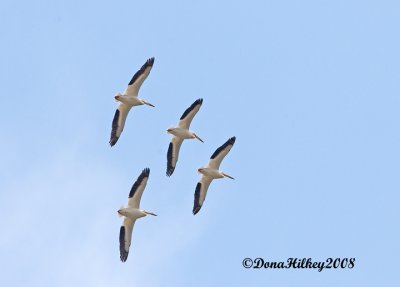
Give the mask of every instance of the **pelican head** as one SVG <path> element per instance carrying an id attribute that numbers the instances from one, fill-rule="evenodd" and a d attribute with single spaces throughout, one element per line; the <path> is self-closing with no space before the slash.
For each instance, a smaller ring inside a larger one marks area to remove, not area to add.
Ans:
<path id="1" fill-rule="evenodd" d="M 198 168 L 197 172 L 198 170 L 198 173 L 204 174 L 203 173 L 204 168 Z"/>
<path id="2" fill-rule="evenodd" d="M 122 96 L 122 94 L 118 92 L 115 96 L 116 97 L 114 97 L 116 101 L 119 101 L 121 96 Z"/>
<path id="3" fill-rule="evenodd" d="M 124 207 L 123 206 L 117 211 L 119 216 L 121 217 L 125 216 Z"/>
<path id="4" fill-rule="evenodd" d="M 169 133 L 172 133 L 174 129 L 174 128 L 171 127 L 166 130 L 168 134 Z"/>
<path id="5" fill-rule="evenodd" d="M 197 139 L 203 143 L 204 143 L 204 141 L 194 133 L 192 133 L 192 138 L 196 138 Z"/>

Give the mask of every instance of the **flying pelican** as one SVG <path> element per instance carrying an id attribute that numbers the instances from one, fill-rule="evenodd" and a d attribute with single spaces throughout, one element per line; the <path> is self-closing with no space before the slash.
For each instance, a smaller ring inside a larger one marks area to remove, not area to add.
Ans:
<path id="1" fill-rule="evenodd" d="M 231 179 L 235 179 L 233 177 L 223 172 L 219 171 L 219 167 L 221 162 L 228 153 L 234 144 L 237 137 L 232 137 L 229 139 L 213 153 L 210 159 L 207 167 L 198 169 L 199 173 L 203 174 L 202 178 L 197 184 L 195 191 L 194 197 L 194 201 L 193 214 L 197 214 L 201 208 L 206 196 L 208 188 L 212 180 L 220 178 L 227 177 Z"/>
<path id="2" fill-rule="evenodd" d="M 145 168 L 139 176 L 136 181 L 133 185 L 130 191 L 128 198 L 128 205 L 126 208 L 122 207 L 118 210 L 118 214 L 124 217 L 123 223 L 120 229 L 119 241 L 120 243 L 120 258 L 122 262 L 125 262 L 127 259 L 131 242 L 132 231 L 136 219 L 149 215 L 157 216 L 156 214 L 146 211 L 139 209 L 141 197 L 146 186 L 150 172 L 150 168 Z"/>
<path id="3" fill-rule="evenodd" d="M 151 104 L 142 99 L 138 98 L 138 93 L 141 86 L 144 81 L 148 76 L 151 70 L 154 63 L 154 57 L 147 60 L 140 69 L 134 75 L 128 85 L 128 86 L 123 94 L 119 93 L 114 97 L 116 101 L 120 102 L 119 106 L 116 111 L 112 123 L 112 128 L 111 135 L 109 143 L 112 146 L 114 146 L 118 140 L 123 130 L 127 116 L 130 110 L 134 106 L 142 105 L 144 104 L 153 107 L 155 106 Z"/>
<path id="4" fill-rule="evenodd" d="M 167 156 L 167 168 L 166 175 L 170 176 L 173 174 L 178 158 L 180 147 L 184 139 L 191 139 L 195 138 L 202 142 L 205 142 L 193 132 L 189 130 L 191 122 L 196 114 L 199 110 L 202 104 L 203 99 L 197 99 L 190 107 L 185 110 L 180 119 L 178 126 L 175 128 L 168 128 L 167 132 L 173 135 L 173 137 L 169 145 Z"/>

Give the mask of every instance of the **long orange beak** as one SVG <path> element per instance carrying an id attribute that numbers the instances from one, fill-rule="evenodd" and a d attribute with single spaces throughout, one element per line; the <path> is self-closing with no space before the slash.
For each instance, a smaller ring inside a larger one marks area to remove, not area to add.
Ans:
<path id="1" fill-rule="evenodd" d="M 194 133 L 193 132 L 193 136 L 197 139 L 203 143 L 204 143 L 204 141 Z"/>
<path id="2" fill-rule="evenodd" d="M 222 173 L 222 175 L 231 179 L 235 179 L 233 177 L 225 173 Z"/>
<path id="3" fill-rule="evenodd" d="M 154 105 L 149 103 L 145 101 L 143 101 L 144 104 L 152 107 L 156 107 Z"/>

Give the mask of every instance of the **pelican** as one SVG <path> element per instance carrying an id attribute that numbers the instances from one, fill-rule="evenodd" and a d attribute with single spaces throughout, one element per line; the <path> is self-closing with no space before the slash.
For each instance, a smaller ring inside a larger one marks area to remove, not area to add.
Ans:
<path id="1" fill-rule="evenodd" d="M 128 207 L 122 207 L 118 210 L 118 214 L 124 218 L 123 223 L 120 229 L 119 241 L 120 243 L 120 258 L 122 262 L 125 262 L 127 259 L 131 242 L 132 231 L 136 219 L 150 215 L 157 216 L 154 213 L 143 210 L 139 208 L 140 204 L 141 197 L 146 186 L 150 172 L 150 168 L 145 168 L 139 176 L 136 181 L 133 185 L 130 191 L 128 198 Z"/>
<path id="2" fill-rule="evenodd" d="M 173 174 L 178 158 L 180 147 L 184 139 L 191 139 L 195 138 L 202 142 L 205 142 L 193 132 L 189 130 L 191 122 L 196 114 L 199 110 L 202 104 L 203 99 L 197 99 L 190 107 L 185 110 L 180 119 L 178 126 L 175 128 L 168 128 L 167 132 L 173 135 L 173 137 L 169 145 L 167 156 L 167 168 L 166 175 L 170 176 Z"/>
<path id="3" fill-rule="evenodd" d="M 118 140 L 123 130 L 127 116 L 130 110 L 134 106 L 143 105 L 147 105 L 153 107 L 155 106 L 151 104 L 142 99 L 138 98 L 138 93 L 141 86 L 144 81 L 148 76 L 153 66 L 154 62 L 154 57 L 148 59 L 143 65 L 134 75 L 128 85 L 128 86 L 123 94 L 119 93 L 115 96 L 115 100 L 120 103 L 115 113 L 112 123 L 112 128 L 111 135 L 109 143 L 112 146 L 114 146 Z"/>
<path id="4" fill-rule="evenodd" d="M 235 142 L 236 136 L 229 139 L 213 153 L 210 159 L 207 167 L 197 169 L 199 170 L 197 171 L 203 175 L 201 179 L 197 184 L 195 191 L 194 197 L 194 201 L 193 214 L 197 214 L 201 208 L 206 196 L 208 188 L 212 180 L 227 177 L 231 179 L 235 179 L 233 177 L 223 172 L 219 171 L 219 167 L 221 162 L 231 149 Z"/>

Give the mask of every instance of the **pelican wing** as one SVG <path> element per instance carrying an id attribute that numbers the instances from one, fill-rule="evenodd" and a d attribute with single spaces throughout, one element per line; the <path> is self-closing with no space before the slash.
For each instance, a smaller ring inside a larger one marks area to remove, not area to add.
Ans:
<path id="1" fill-rule="evenodd" d="M 173 173 L 177 163 L 180 149 L 183 139 L 182 139 L 178 137 L 174 136 L 170 142 L 167 154 L 167 168 L 166 175 L 170 177 Z"/>
<path id="2" fill-rule="evenodd" d="M 131 239 L 132 235 L 133 227 L 136 220 L 133 220 L 129 218 L 125 217 L 122 225 L 120 229 L 119 241 L 120 245 L 120 258 L 123 263 L 127 260 L 131 243 Z"/>
<path id="3" fill-rule="evenodd" d="M 231 137 L 233 138 L 228 139 L 224 144 L 215 150 L 215 151 L 210 158 L 208 166 L 211 168 L 216 169 L 218 170 L 221 163 L 225 156 L 227 155 L 234 144 L 236 139 L 236 137 Z"/>
<path id="4" fill-rule="evenodd" d="M 197 99 L 190 107 L 185 110 L 180 119 L 180 121 L 178 125 L 179 128 L 188 129 L 189 129 L 191 122 L 196 114 L 199 110 L 202 104 L 203 100 L 204 99 Z"/>
<path id="5" fill-rule="evenodd" d="M 125 122 L 128 114 L 131 108 L 127 105 L 121 102 L 115 113 L 112 123 L 112 129 L 109 144 L 113 147 L 117 142 L 124 128 Z"/>
<path id="6" fill-rule="evenodd" d="M 197 214 L 200 210 L 205 199 L 209 185 L 213 179 L 211 177 L 207 176 L 202 176 L 202 177 L 199 183 L 198 181 L 195 191 L 194 198 L 193 215 Z"/>
<path id="7" fill-rule="evenodd" d="M 128 203 L 128 207 L 137 208 L 139 208 L 142 195 L 147 183 L 150 172 L 150 168 L 145 168 L 139 176 L 136 181 L 133 185 L 130 191 L 129 196 Z"/>
<path id="8" fill-rule="evenodd" d="M 154 63 L 154 57 L 150 58 L 149 58 L 135 74 L 132 78 L 128 85 L 127 89 L 125 90 L 125 94 L 128 96 L 137 96 L 140 88 L 145 79 L 147 78 L 151 70 Z"/>

